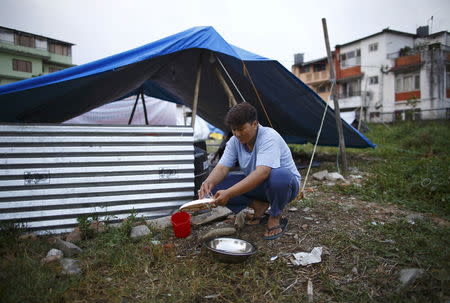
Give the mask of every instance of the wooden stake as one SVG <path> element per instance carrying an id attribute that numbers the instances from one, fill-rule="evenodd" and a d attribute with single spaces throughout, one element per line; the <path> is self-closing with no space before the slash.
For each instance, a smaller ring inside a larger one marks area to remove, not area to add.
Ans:
<path id="1" fill-rule="evenodd" d="M 193 105 L 192 110 L 191 125 L 193 129 L 195 125 L 195 120 L 197 112 L 197 108 L 199 92 L 201 76 L 202 66 L 202 56 L 200 53 L 197 71 L 196 75 L 196 79 L 194 92 Z"/>
<path id="2" fill-rule="evenodd" d="M 332 92 L 331 92 L 334 104 L 334 108 L 336 121 L 336 126 L 338 130 L 340 153 L 344 172 L 348 170 L 348 165 L 345 148 L 345 141 L 343 133 L 342 123 L 340 115 L 340 110 L 338 101 L 338 97 L 336 91 L 336 80 L 334 68 L 329 42 L 326 20 L 325 18 L 322 18 L 323 29 L 324 33 L 326 47 L 328 59 L 328 63 L 330 67 L 330 77 L 333 82 L 332 88 Z"/>
<path id="3" fill-rule="evenodd" d="M 216 67 L 214 70 L 219 81 L 223 87 L 228 97 L 229 106 L 230 108 L 235 105 L 237 104 L 236 100 L 231 90 L 220 72 Z"/>

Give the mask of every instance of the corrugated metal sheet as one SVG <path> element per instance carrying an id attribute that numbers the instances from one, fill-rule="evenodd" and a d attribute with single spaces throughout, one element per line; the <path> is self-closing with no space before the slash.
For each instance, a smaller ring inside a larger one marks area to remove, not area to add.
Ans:
<path id="1" fill-rule="evenodd" d="M 194 161 L 193 132 L 191 127 L 120 126 L 78 125 L 22 125 L 2 124 L 0 128 L 0 221 L 22 223 L 33 230 L 57 232 L 65 232 L 77 225 L 77 216 L 97 214 L 100 219 L 119 220 L 127 217 L 132 213 L 149 218 L 167 215 L 184 203 L 192 200 L 194 193 Z"/>

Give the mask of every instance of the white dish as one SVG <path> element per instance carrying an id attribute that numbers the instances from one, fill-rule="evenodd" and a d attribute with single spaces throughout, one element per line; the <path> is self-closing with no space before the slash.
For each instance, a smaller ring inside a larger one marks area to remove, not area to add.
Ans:
<path id="1" fill-rule="evenodd" d="M 203 198 L 205 199 L 200 199 L 189 202 L 182 205 L 179 209 L 181 211 L 196 211 L 206 209 L 208 209 L 216 206 L 214 203 L 215 199 L 211 198 Z"/>

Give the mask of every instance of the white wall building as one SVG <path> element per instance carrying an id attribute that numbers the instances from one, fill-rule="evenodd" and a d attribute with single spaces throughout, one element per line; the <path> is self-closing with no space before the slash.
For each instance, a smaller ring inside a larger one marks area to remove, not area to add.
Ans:
<path id="1" fill-rule="evenodd" d="M 408 33 L 385 29 L 375 34 L 344 44 L 336 46 L 335 55 L 335 63 L 337 86 L 341 111 L 355 111 L 362 114 L 364 120 L 372 122 L 390 122 L 401 119 L 437 119 L 448 118 L 450 113 L 450 37 L 449 32 L 445 31 L 432 34 L 428 34 L 428 27 L 420 27 L 417 34 Z"/>

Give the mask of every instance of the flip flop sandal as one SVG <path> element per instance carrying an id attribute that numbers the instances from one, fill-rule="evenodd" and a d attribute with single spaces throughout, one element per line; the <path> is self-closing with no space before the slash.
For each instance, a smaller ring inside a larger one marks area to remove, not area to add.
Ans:
<path id="1" fill-rule="evenodd" d="M 287 228 L 288 223 L 288 219 L 287 218 L 283 218 L 281 219 L 280 220 L 280 224 L 278 225 L 267 229 L 266 232 L 269 232 L 274 230 L 281 229 L 281 232 L 278 233 L 270 236 L 264 236 L 264 239 L 267 240 L 273 240 L 278 238 L 282 236 L 286 230 Z"/>
<path id="2" fill-rule="evenodd" d="M 262 215 L 264 216 L 252 216 L 254 217 L 250 219 L 245 222 L 246 225 L 251 226 L 265 224 L 268 222 L 269 215 L 267 214 Z M 258 220 L 259 220 L 258 223 L 248 223 L 254 221 Z"/>

